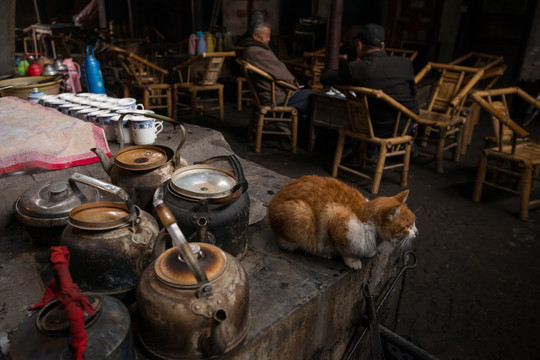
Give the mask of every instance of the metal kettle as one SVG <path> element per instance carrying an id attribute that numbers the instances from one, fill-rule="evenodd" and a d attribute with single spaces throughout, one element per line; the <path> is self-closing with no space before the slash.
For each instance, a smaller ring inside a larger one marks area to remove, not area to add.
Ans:
<path id="1" fill-rule="evenodd" d="M 122 297 L 135 288 L 141 274 L 148 264 L 157 257 L 155 250 L 160 247 L 155 245 L 159 229 L 156 219 L 148 213 L 134 205 L 126 191 L 116 186 L 82 174 L 74 173 L 69 179 L 69 183 L 73 192 L 79 196 L 84 197 L 76 183 L 88 185 L 114 195 L 122 200 L 122 202 L 112 202 L 106 201 L 87 203 L 73 208 L 69 214 L 68 224 L 63 231 L 59 243 L 68 247 L 71 256 L 70 268 L 74 282 L 78 284 L 82 291 Z"/>
<path id="2" fill-rule="evenodd" d="M 152 354 L 159 358 L 175 359 L 216 358 L 241 346 L 247 335 L 250 323 L 248 278 L 244 269 L 235 257 L 210 244 L 200 242 L 188 243 L 180 230 L 172 213 L 165 203 L 157 199 L 154 203 L 156 213 L 172 238 L 174 246 L 166 251 L 152 264 L 146 268 L 141 277 L 136 292 L 138 327 L 138 335 L 144 347 Z"/>
<path id="3" fill-rule="evenodd" d="M 142 209 L 150 212 L 152 207 L 152 198 L 157 187 L 169 179 L 175 170 L 181 167 L 188 165 L 187 161 L 180 155 L 180 149 L 184 144 L 186 137 L 186 132 L 184 127 L 178 124 L 168 117 L 156 114 L 145 114 L 144 116 L 166 121 L 173 122 L 180 128 L 181 136 L 179 144 L 175 151 L 166 146 L 158 145 L 143 145 L 124 147 L 122 135 L 120 136 L 122 140 L 120 144 L 120 149 L 113 158 L 108 158 L 101 149 L 95 147 L 91 149 L 99 158 L 104 169 L 110 177 L 112 183 L 126 190 L 134 203 Z M 118 121 L 118 133 L 123 134 L 122 125 L 124 117 L 132 113 L 124 113 Z"/>

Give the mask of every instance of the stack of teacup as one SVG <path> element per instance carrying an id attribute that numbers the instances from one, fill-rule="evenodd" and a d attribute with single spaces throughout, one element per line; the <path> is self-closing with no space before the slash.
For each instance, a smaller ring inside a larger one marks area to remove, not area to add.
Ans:
<path id="1" fill-rule="evenodd" d="M 119 98 L 109 97 L 105 94 L 81 93 L 77 94 L 67 93 L 63 93 L 58 95 L 46 95 L 41 97 L 37 103 L 43 106 L 53 108 L 65 114 L 91 123 L 103 129 L 106 137 L 108 141 L 116 141 L 121 144 L 123 138 L 123 144 L 134 143 L 138 145 L 148 145 L 154 143 L 157 135 L 163 128 L 163 123 L 152 118 L 143 115 L 155 112 L 151 110 L 145 110 L 143 104 L 137 104 L 136 99 L 132 98 Z M 122 135 L 118 131 L 118 122 L 121 116 L 126 113 L 132 113 L 123 117 L 122 126 Z"/>

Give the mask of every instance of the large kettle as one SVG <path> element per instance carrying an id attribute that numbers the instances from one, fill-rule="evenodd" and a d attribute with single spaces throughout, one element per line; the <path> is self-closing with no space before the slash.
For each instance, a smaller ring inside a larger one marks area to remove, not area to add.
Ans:
<path id="1" fill-rule="evenodd" d="M 248 278 L 244 269 L 235 257 L 210 244 L 201 242 L 188 243 L 180 230 L 172 213 L 165 203 L 157 199 L 154 203 L 156 212 L 170 235 L 175 246 L 167 250 L 151 265 L 146 268 L 141 277 L 136 292 L 138 323 L 138 335 L 145 349 L 157 358 L 166 359 L 207 359 L 219 357 L 238 348 L 246 338 L 250 323 Z"/>
<path id="2" fill-rule="evenodd" d="M 250 200 L 247 191 L 248 185 L 238 158 L 234 154 L 225 156 L 216 156 L 176 170 L 168 181 L 159 186 L 154 195 L 154 200 L 161 200 L 166 203 L 178 220 L 180 228 L 188 238 L 194 237 L 203 223 L 209 243 L 215 245 L 234 256 L 243 255 L 247 249 L 247 236 L 249 221 Z M 214 164 L 220 161 L 227 161 L 232 170 Z"/>
<path id="3" fill-rule="evenodd" d="M 181 133 L 181 138 L 178 146 L 175 152 L 167 146 L 157 145 L 147 145 L 131 146 L 124 148 L 122 125 L 124 117 L 131 114 L 136 115 L 136 113 L 124 113 L 120 118 L 118 122 L 118 131 L 120 139 L 120 149 L 114 157 L 109 159 L 100 148 L 93 148 L 91 149 L 99 158 L 104 169 L 110 177 L 112 183 L 126 190 L 134 204 L 147 211 L 151 212 L 153 194 L 158 186 L 170 178 L 173 172 L 180 167 L 188 165 L 188 162 L 180 155 L 179 151 L 185 141 L 186 135 L 185 128 L 169 118 L 158 114 L 145 114 L 144 116 L 166 121 L 173 122 L 180 127 Z"/>
<path id="4" fill-rule="evenodd" d="M 69 179 L 69 183 L 74 193 L 84 197 L 76 183 L 89 185 L 119 197 L 124 202 L 99 202 L 87 203 L 73 208 L 69 214 L 68 224 L 61 235 L 60 244 L 68 247 L 71 257 L 70 268 L 73 279 L 83 291 L 122 297 L 135 288 L 141 274 L 145 267 L 159 255 L 154 250 L 159 248 L 156 244 L 156 239 L 159 232 L 157 221 L 148 213 L 135 206 L 126 192 L 121 188 L 94 178 L 75 172 Z"/>

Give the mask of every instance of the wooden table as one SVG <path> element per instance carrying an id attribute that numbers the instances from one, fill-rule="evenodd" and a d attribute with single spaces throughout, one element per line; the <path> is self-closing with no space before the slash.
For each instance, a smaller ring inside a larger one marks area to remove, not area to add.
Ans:
<path id="1" fill-rule="evenodd" d="M 340 127 L 348 126 L 349 122 L 348 116 L 348 112 L 345 98 L 334 95 L 328 95 L 322 91 L 315 91 L 312 96 L 312 108 L 309 129 L 308 148 L 309 152 L 314 150 L 316 137 L 315 130 L 315 126 L 323 127 L 337 130 Z"/>

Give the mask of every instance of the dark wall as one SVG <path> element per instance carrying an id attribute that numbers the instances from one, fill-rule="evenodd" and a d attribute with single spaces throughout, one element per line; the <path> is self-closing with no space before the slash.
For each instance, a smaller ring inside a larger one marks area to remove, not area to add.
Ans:
<path id="1" fill-rule="evenodd" d="M 15 73 L 14 50 L 14 46 L 5 46 L 8 44 L 14 44 L 15 10 L 15 0 L 6 0 L 4 1 L 0 1 L 0 46 L 2 47 L 2 51 L 0 51 L 0 75 L 5 75 Z"/>

